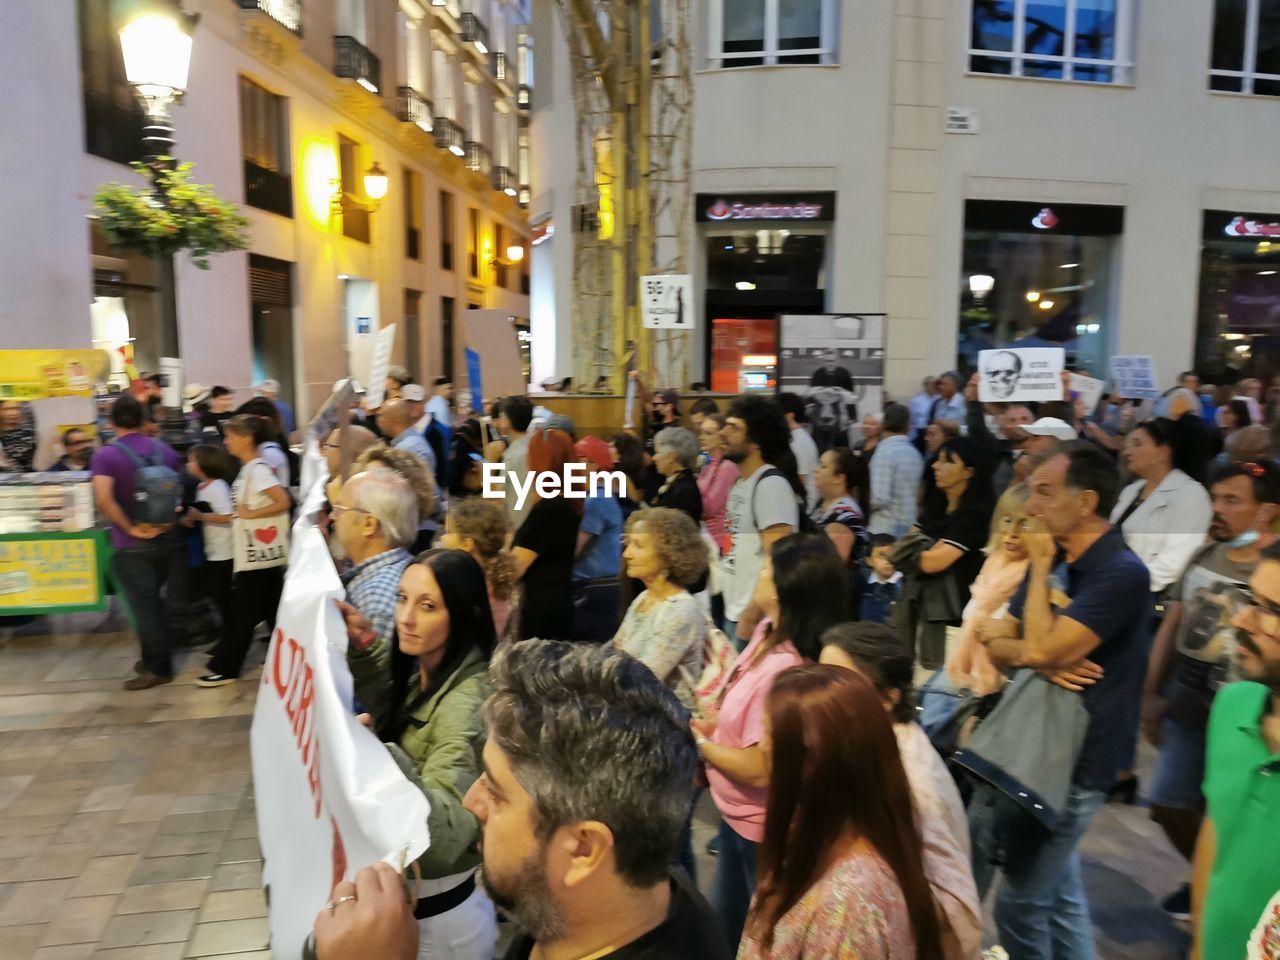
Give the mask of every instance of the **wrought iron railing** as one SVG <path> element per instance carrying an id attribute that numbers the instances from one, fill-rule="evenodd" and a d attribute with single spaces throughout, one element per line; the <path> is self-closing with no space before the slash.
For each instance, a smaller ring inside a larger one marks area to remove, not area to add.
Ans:
<path id="1" fill-rule="evenodd" d="M 506 81 L 508 78 L 508 67 L 507 54 L 504 52 L 496 51 L 492 53 L 490 65 L 492 73 L 495 79 L 499 81 Z"/>
<path id="2" fill-rule="evenodd" d="M 237 0 L 238 6 L 244 10 L 256 10 L 260 11 L 285 28 L 298 36 L 302 36 L 302 0 Z"/>
<path id="3" fill-rule="evenodd" d="M 520 109 L 527 110 L 531 107 L 531 87 L 526 84 L 520 84 L 517 88 L 517 105 Z"/>
<path id="4" fill-rule="evenodd" d="M 474 13 L 463 13 L 460 20 L 461 35 L 463 42 L 473 44 L 480 53 L 487 54 L 490 48 L 490 38 L 488 28 L 481 19 Z"/>
<path id="5" fill-rule="evenodd" d="M 492 169 L 492 155 L 490 150 L 478 141 L 466 141 L 464 147 L 467 170 L 488 176 Z"/>
<path id="6" fill-rule="evenodd" d="M 287 217 L 293 217 L 292 186 L 291 177 L 258 165 L 249 159 L 244 159 L 244 168 L 246 201 L 250 206 Z"/>
<path id="7" fill-rule="evenodd" d="M 433 104 L 415 89 L 409 86 L 400 86 L 398 90 L 396 115 L 401 122 L 411 123 L 417 126 L 425 132 L 431 132 L 433 128 Z"/>
<path id="8" fill-rule="evenodd" d="M 378 93 L 381 87 L 379 58 L 355 38 L 350 36 L 335 36 L 335 73 L 338 77 L 353 79 L 371 92 Z"/>
<path id="9" fill-rule="evenodd" d="M 518 196 L 515 181 L 515 176 L 510 168 L 501 165 L 492 167 L 492 185 L 494 189 L 513 197 Z"/>
<path id="10" fill-rule="evenodd" d="M 145 121 L 141 108 L 134 102 L 126 106 L 110 96 L 84 91 L 85 148 L 88 153 L 121 164 L 126 164 L 143 159 L 145 153 L 142 143 L 143 129 Z"/>
<path id="11" fill-rule="evenodd" d="M 462 157 L 466 154 L 465 146 L 466 138 L 465 131 L 452 119 L 441 117 L 434 120 L 434 128 L 435 142 L 437 147 L 448 150 L 457 156 Z"/>

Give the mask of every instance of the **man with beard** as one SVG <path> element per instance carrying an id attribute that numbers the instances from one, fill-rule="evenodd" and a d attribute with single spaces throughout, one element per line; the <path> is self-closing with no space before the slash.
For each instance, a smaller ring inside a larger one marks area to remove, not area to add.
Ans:
<path id="1" fill-rule="evenodd" d="M 84 471 L 89 469 L 89 464 L 94 451 L 94 438 L 83 430 L 73 427 L 64 432 L 62 439 L 64 454 L 54 465 L 49 468 L 50 472 Z"/>
<path id="2" fill-rule="evenodd" d="M 1268 531 L 1280 508 L 1280 470 L 1272 463 L 1229 464 L 1218 470 L 1210 487 L 1214 514 L 1208 533 L 1212 542 L 1198 551 L 1174 589 L 1161 626 L 1154 640 L 1143 697 L 1143 729 L 1148 740 L 1160 750 L 1153 779 L 1148 791 L 1152 819 L 1161 825 L 1173 846 L 1190 862 L 1202 820 L 1205 741 L 1210 709 L 1218 690 L 1233 679 L 1236 641 L 1232 622 L 1242 606 L 1241 591 L 1261 558 L 1260 535 Z M 1164 900 L 1163 907 L 1174 919 L 1187 921 L 1191 914 L 1189 883 Z"/>
<path id="3" fill-rule="evenodd" d="M 1239 671 L 1249 682 L 1230 684 L 1216 696 L 1209 721 L 1205 783 L 1206 814 L 1195 851 L 1193 871 L 1194 960 L 1244 956 L 1251 932 L 1280 884 L 1280 767 L 1280 545 L 1264 549 L 1251 578 L 1245 604 L 1232 622 L 1238 632 Z"/>
<path id="4" fill-rule="evenodd" d="M 489 737 L 483 752 L 483 774 L 467 792 L 464 805 L 481 823 L 482 882 L 491 899 L 521 927 L 504 955 L 505 960 L 578 960 L 730 960 L 713 913 L 688 878 L 670 865 L 692 802 L 697 755 L 686 712 L 646 667 L 613 647 L 530 640 L 495 654 L 489 673 L 493 691 L 484 708 Z M 412 960 L 419 949 L 405 918 L 408 911 L 403 886 L 393 872 L 380 866 L 338 885 L 315 923 L 316 956 L 321 960 Z M 427 954 L 447 955 L 447 945 L 427 944 Z"/>

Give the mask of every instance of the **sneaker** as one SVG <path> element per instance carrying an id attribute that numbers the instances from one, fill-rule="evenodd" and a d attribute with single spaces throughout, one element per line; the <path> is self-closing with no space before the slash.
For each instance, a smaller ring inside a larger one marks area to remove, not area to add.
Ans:
<path id="1" fill-rule="evenodd" d="M 1191 889 L 1189 884 L 1185 884 L 1163 900 L 1161 904 L 1162 909 L 1173 919 L 1177 921 L 1189 921 L 1191 917 Z"/>
<path id="2" fill-rule="evenodd" d="M 237 678 L 215 673 L 211 673 L 198 677 L 195 682 L 197 686 L 208 688 L 219 687 L 236 683 Z"/>
<path id="3" fill-rule="evenodd" d="M 143 672 L 122 684 L 125 690 L 135 691 L 144 690 L 172 682 L 172 676 L 163 676 L 148 672 Z"/>

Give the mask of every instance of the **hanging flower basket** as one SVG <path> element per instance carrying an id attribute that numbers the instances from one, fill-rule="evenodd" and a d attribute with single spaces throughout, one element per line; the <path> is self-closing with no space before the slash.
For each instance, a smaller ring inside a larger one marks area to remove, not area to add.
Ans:
<path id="1" fill-rule="evenodd" d="M 239 213 L 235 205 L 220 198 L 210 186 L 192 183 L 188 177 L 194 165 L 188 161 L 174 166 L 169 158 L 158 158 L 154 166 L 138 162 L 131 164 L 135 169 L 152 179 L 153 186 L 139 189 L 113 182 L 100 188 L 95 197 L 94 209 L 104 229 L 108 243 L 113 247 L 136 250 L 151 256 L 170 256 L 188 250 L 193 263 L 200 269 L 209 269 L 209 255 L 248 248 L 248 220 Z"/>

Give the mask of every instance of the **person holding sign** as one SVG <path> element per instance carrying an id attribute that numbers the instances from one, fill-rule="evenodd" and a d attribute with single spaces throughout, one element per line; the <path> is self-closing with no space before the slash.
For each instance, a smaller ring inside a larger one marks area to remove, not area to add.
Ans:
<path id="1" fill-rule="evenodd" d="M 496 636 L 484 571 L 470 554 L 461 550 L 430 549 L 403 570 L 395 605 L 396 634 L 389 639 L 379 635 L 354 606 L 340 605 L 348 629 L 349 656 L 356 696 L 371 711 L 360 719 L 383 739 L 406 777 L 425 793 L 430 803 L 428 826 L 431 843 L 417 862 L 422 878 L 417 884 L 414 915 L 420 923 L 419 956 L 455 960 L 492 960 L 497 938 L 494 904 L 477 885 L 479 820 L 463 806 L 463 799 L 480 775 L 480 754 L 485 736 L 480 710 L 489 690 L 486 675 Z"/>

